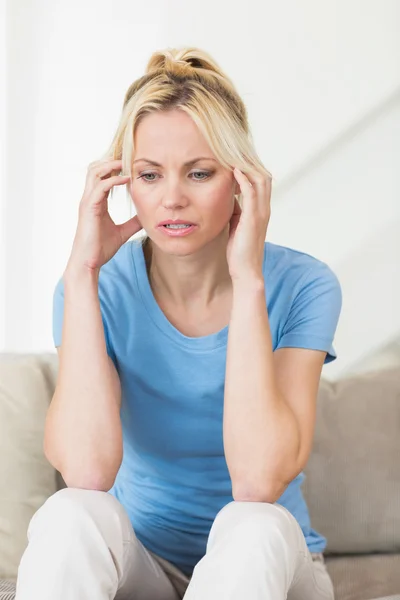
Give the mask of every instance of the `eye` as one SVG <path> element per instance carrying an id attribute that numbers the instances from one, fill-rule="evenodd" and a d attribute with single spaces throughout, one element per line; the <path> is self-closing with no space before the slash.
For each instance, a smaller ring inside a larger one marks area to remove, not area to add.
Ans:
<path id="1" fill-rule="evenodd" d="M 155 180 L 153 179 L 149 180 L 144 178 L 149 176 L 156 175 L 155 173 L 144 173 L 139 176 L 138 179 L 144 179 L 144 181 L 151 182 Z"/>
<path id="2" fill-rule="evenodd" d="M 199 182 L 209 178 L 212 174 L 212 172 L 210 171 L 196 171 L 189 174 L 192 175 L 198 175 L 202 176 L 200 178 L 196 177 L 193 178 L 194 181 L 199 181 Z M 156 177 L 157 175 L 156 173 L 148 172 L 149 173 L 144 173 L 139 176 L 138 179 L 142 179 L 146 182 L 151 183 L 155 181 L 155 178 L 151 179 L 147 179 L 148 177 L 152 177 L 152 176 Z"/>
<path id="3" fill-rule="evenodd" d="M 194 178 L 195 181 L 201 181 L 205 179 L 206 179 L 211 176 L 211 172 L 205 172 L 197 171 L 190 174 L 193 175 L 201 175 L 205 176 L 200 179 Z"/>

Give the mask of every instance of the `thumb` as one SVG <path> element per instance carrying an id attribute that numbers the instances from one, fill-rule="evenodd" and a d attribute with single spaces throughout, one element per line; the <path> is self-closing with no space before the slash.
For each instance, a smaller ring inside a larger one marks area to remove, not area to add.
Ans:
<path id="1" fill-rule="evenodd" d="M 132 236 L 143 228 L 139 220 L 138 215 L 136 215 L 124 223 L 117 226 L 120 232 L 121 238 L 124 243 Z"/>

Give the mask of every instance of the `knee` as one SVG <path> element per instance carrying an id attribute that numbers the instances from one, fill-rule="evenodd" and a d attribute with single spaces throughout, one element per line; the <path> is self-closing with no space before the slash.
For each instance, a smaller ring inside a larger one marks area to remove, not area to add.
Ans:
<path id="1" fill-rule="evenodd" d="M 237 523 L 243 523 L 247 525 L 252 525 L 263 528 L 277 527 L 282 528 L 293 518 L 291 514 L 285 508 L 278 504 L 274 504 L 262 502 L 250 502 L 232 501 L 223 507 L 216 516 L 214 523 L 217 525 L 221 522 L 232 524 Z"/>
<path id="2" fill-rule="evenodd" d="M 220 510 L 215 519 L 209 535 L 208 546 L 212 545 L 217 539 L 224 539 L 229 543 L 251 544 L 253 546 L 258 543 L 271 542 L 274 538 L 279 537 L 288 541 L 294 540 L 298 534 L 297 529 L 299 525 L 291 513 L 280 505 L 261 502 L 247 502 L 233 501 L 226 505 Z"/>
<path id="3" fill-rule="evenodd" d="M 50 496 L 31 518 L 28 529 L 28 541 L 36 531 L 45 528 L 47 534 L 54 532 L 57 536 L 64 531 L 67 535 L 73 535 L 76 529 L 81 530 L 81 525 L 84 520 L 91 519 L 100 525 L 108 522 L 113 523 L 117 520 L 124 520 L 128 519 L 122 506 L 117 499 L 107 492 L 75 488 L 65 488 Z"/>

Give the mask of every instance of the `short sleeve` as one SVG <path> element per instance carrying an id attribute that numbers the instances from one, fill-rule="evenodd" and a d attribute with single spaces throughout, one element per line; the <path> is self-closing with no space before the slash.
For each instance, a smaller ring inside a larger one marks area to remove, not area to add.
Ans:
<path id="1" fill-rule="evenodd" d="M 327 355 L 324 362 L 326 364 L 331 362 L 338 357 L 333 346 L 333 342 L 342 306 L 342 293 L 340 283 L 337 277 L 326 263 L 320 262 L 307 272 L 294 299 L 276 349 L 286 347 L 295 347 L 326 351 Z"/>
<path id="2" fill-rule="evenodd" d="M 64 285 L 63 278 L 61 278 L 56 285 L 53 296 L 53 307 L 52 322 L 53 340 L 55 347 L 61 346 L 62 340 L 62 332 L 64 312 Z M 110 343 L 107 325 L 102 311 L 102 318 L 104 331 L 107 350 L 108 355 L 113 359 L 114 363 L 116 362 L 115 355 Z"/>

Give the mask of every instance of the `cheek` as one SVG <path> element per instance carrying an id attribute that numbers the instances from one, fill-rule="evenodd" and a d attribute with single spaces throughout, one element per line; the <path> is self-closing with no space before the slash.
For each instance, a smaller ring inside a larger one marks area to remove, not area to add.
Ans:
<path id="1" fill-rule="evenodd" d="M 149 207 L 149 202 L 147 198 L 146 200 L 145 194 L 138 192 L 138 187 L 134 185 L 131 185 L 130 192 L 131 198 L 134 205 L 138 214 L 138 215 L 145 216 L 148 211 Z"/>
<path id="2" fill-rule="evenodd" d="M 225 183 L 224 185 L 220 186 L 209 195 L 207 205 L 214 220 L 220 223 L 229 221 L 231 217 L 234 206 L 234 198 L 231 185 Z"/>

